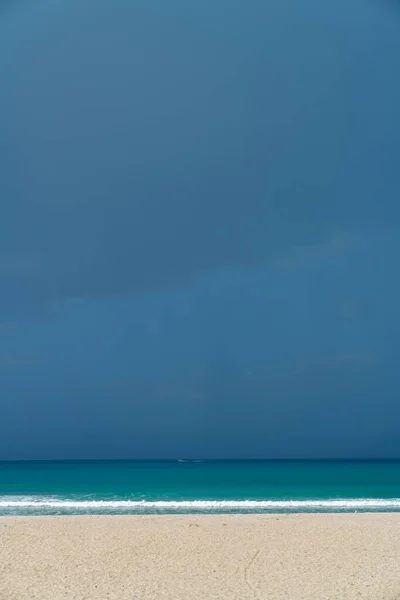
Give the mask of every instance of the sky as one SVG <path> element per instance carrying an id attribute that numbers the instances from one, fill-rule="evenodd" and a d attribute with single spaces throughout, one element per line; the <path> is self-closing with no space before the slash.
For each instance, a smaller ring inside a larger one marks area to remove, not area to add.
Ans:
<path id="1" fill-rule="evenodd" d="M 373 0 L 338 0 L 334 4 L 313 0 L 205 0 L 196 3 L 183 0 L 8 0 L 0 10 L 0 459 L 115 458 L 253 458 L 400 457 L 400 335 L 398 266 L 400 251 L 400 8 L 396 3 Z"/>

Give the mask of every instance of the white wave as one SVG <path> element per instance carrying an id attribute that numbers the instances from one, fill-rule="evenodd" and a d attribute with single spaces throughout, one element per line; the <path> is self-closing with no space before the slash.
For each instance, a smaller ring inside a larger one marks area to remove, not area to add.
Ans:
<path id="1" fill-rule="evenodd" d="M 0 499 L 0 509 L 49 509 L 80 510 L 87 511 L 99 509 L 104 510 L 192 510 L 200 511 L 215 510 L 269 510 L 308 511 L 325 509 L 330 510 L 363 510 L 400 509 L 400 498 L 387 499 L 373 498 L 306 500 L 157 500 L 153 501 L 143 500 L 80 500 L 27 497 L 16 499 L 11 497 Z"/>

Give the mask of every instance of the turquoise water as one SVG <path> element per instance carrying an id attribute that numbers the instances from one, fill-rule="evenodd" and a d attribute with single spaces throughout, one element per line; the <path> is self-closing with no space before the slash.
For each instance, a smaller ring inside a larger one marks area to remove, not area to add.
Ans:
<path id="1" fill-rule="evenodd" d="M 0 462 L 0 515 L 29 514 L 130 513 L 135 514 L 205 512 L 282 512 L 385 511 L 400 510 L 400 461 L 55 461 L 51 462 Z"/>

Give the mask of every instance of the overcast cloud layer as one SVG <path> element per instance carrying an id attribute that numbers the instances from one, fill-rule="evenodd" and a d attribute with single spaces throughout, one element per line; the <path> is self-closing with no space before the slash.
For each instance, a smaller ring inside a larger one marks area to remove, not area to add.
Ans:
<path id="1" fill-rule="evenodd" d="M 186 2 L 78 0 L 13 1 L 2 7 L 0 20 L 0 458 L 224 456 L 400 456 L 400 441 L 396 429 L 400 383 L 398 372 L 400 286 L 398 272 L 400 213 L 400 14 L 395 4 L 356 0 L 342 0 L 332 5 L 315 0 Z"/>

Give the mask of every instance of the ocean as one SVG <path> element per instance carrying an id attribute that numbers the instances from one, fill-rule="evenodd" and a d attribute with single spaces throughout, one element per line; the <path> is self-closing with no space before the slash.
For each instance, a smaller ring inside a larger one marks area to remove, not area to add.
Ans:
<path id="1" fill-rule="evenodd" d="M 0 462 L 0 515 L 116 514 L 239 513 L 314 512 L 400 511 L 400 461 L 210 461 L 181 459 L 172 461 L 48 461 Z"/>

